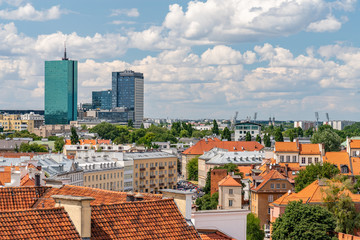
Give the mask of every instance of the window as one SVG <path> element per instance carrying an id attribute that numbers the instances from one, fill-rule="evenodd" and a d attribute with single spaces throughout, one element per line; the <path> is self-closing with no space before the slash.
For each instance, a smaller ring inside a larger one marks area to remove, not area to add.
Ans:
<path id="1" fill-rule="evenodd" d="M 297 162 L 297 156 L 293 156 L 293 158 L 292 156 L 293 162 Z"/>
<path id="2" fill-rule="evenodd" d="M 284 156 L 280 156 L 280 162 L 284 162 Z"/>
<path id="3" fill-rule="evenodd" d="M 306 163 L 306 158 L 304 157 L 302 157 L 301 163 L 304 164 Z"/>
<path id="4" fill-rule="evenodd" d="M 308 164 L 312 164 L 312 157 L 309 157 L 308 160 Z"/>
<path id="5" fill-rule="evenodd" d="M 136 163 L 135 168 L 138 168 L 138 164 L 137 165 Z"/>
<path id="6" fill-rule="evenodd" d="M 229 200 L 229 207 L 233 206 L 233 200 Z"/>
<path id="7" fill-rule="evenodd" d="M 271 210 L 272 209 L 268 208 L 268 214 L 270 214 Z"/>
<path id="8" fill-rule="evenodd" d="M 282 188 L 285 189 L 286 188 L 286 184 L 284 183 L 282 183 Z"/>
<path id="9" fill-rule="evenodd" d="M 314 158 L 315 163 L 319 163 L 319 158 L 317 157 Z"/>
<path id="10" fill-rule="evenodd" d="M 274 189 L 274 185 L 275 184 L 271 183 L 270 188 L 273 189 Z"/>
<path id="11" fill-rule="evenodd" d="M 276 185 L 276 189 L 280 189 L 280 183 L 277 183 Z"/>
<path id="12" fill-rule="evenodd" d="M 268 202 L 273 202 L 273 195 L 268 195 Z"/>
<path id="13" fill-rule="evenodd" d="M 233 189 L 229 189 L 229 194 L 233 194 Z"/>
<path id="14" fill-rule="evenodd" d="M 346 165 L 342 165 L 341 168 L 341 173 L 349 173 L 349 170 L 347 166 Z"/>
<path id="15" fill-rule="evenodd" d="M 290 156 L 286 156 L 286 162 L 290 162 Z"/>

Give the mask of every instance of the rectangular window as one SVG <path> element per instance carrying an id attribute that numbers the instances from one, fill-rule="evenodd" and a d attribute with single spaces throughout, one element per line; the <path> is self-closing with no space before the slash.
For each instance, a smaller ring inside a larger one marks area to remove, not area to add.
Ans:
<path id="1" fill-rule="evenodd" d="M 138 164 L 137 165 L 136 163 L 135 168 L 138 168 Z"/>
<path id="2" fill-rule="evenodd" d="M 284 183 L 282 183 L 282 188 L 285 189 L 286 188 L 286 184 Z"/>
<path id="3" fill-rule="evenodd" d="M 271 210 L 272 209 L 268 208 L 268 214 L 270 214 Z"/>
<path id="4" fill-rule="evenodd" d="M 302 157 L 301 163 L 304 164 L 306 163 L 306 158 L 304 157 Z"/>
<path id="5" fill-rule="evenodd" d="M 284 156 L 280 156 L 280 162 L 284 162 Z"/>
<path id="6" fill-rule="evenodd" d="M 270 188 L 273 189 L 274 189 L 274 185 L 275 184 L 271 183 Z"/>
<path id="7" fill-rule="evenodd" d="M 290 162 L 290 156 L 286 156 L 286 162 Z"/>
<path id="8" fill-rule="evenodd" d="M 308 160 L 308 164 L 312 164 L 312 157 L 309 157 Z"/>
<path id="9" fill-rule="evenodd" d="M 293 156 L 293 162 L 297 162 L 297 156 Z"/>
<path id="10" fill-rule="evenodd" d="M 315 159 L 315 163 L 319 163 L 319 158 L 317 157 L 315 157 L 314 161 Z"/>
<path id="11" fill-rule="evenodd" d="M 229 207 L 233 206 L 233 200 L 229 200 Z"/>
<path id="12" fill-rule="evenodd" d="M 268 195 L 268 202 L 273 202 L 273 195 Z"/>
<path id="13" fill-rule="evenodd" d="M 233 189 L 229 189 L 229 194 L 233 194 Z"/>
<path id="14" fill-rule="evenodd" d="M 277 189 L 280 189 L 280 183 L 277 183 L 276 186 Z"/>

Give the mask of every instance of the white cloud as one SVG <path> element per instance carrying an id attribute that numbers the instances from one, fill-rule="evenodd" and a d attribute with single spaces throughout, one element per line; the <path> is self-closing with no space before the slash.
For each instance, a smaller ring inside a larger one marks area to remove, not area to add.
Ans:
<path id="1" fill-rule="evenodd" d="M 327 32 L 325 31 L 333 32 L 338 30 L 341 28 L 342 24 L 340 21 L 333 16 L 331 15 L 330 15 L 325 19 L 323 19 L 319 21 L 311 23 L 307 28 L 307 31 L 316 32 Z"/>
<path id="2" fill-rule="evenodd" d="M 130 9 L 116 9 L 112 10 L 112 12 L 110 16 L 116 16 L 125 15 L 129 17 L 138 17 L 140 15 L 138 11 L 138 9 L 134 8 Z"/>
<path id="3" fill-rule="evenodd" d="M 17 9 L 13 10 L 6 9 L 4 10 L 0 10 L 0 18 L 10 20 L 19 20 L 38 21 L 43 21 L 52 20 L 60 18 L 62 12 L 60 8 L 60 6 L 54 6 L 49 9 L 41 11 L 36 10 L 30 3 L 27 3 L 27 4 L 23 6 L 19 6 Z"/>
<path id="4" fill-rule="evenodd" d="M 116 25 L 129 24 L 134 24 L 137 22 L 131 21 L 127 21 L 115 20 L 110 23 Z"/>

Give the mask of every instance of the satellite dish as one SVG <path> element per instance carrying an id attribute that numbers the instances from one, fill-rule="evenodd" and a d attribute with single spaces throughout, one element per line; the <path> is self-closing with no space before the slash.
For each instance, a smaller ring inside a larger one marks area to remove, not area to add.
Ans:
<path id="1" fill-rule="evenodd" d="M 360 155 L 360 151 L 358 149 L 356 152 L 356 156 L 359 156 Z"/>

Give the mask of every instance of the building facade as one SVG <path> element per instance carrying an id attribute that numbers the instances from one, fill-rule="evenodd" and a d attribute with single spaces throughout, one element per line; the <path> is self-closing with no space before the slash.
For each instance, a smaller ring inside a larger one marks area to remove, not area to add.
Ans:
<path id="1" fill-rule="evenodd" d="M 250 132 L 252 139 L 256 140 L 255 139 L 257 135 L 261 136 L 261 124 L 254 123 L 250 122 L 244 122 L 236 124 L 235 129 L 235 141 L 240 141 L 245 140 L 245 139 L 247 132 Z"/>
<path id="2" fill-rule="evenodd" d="M 30 132 L 32 132 L 34 130 L 35 122 L 34 120 L 26 119 L 22 119 L 20 114 L 13 114 L 9 115 L 7 114 L 3 114 L 5 115 L 0 115 L 0 126 L 2 126 L 3 130 L 6 131 L 18 131 L 27 130 Z"/>
<path id="3" fill-rule="evenodd" d="M 92 94 L 92 109 L 111 109 L 112 107 L 112 94 L 111 90 L 108 90 L 104 91 L 93 91 Z"/>
<path id="4" fill-rule="evenodd" d="M 60 61 L 45 61 L 45 124 L 67 124 L 71 121 L 77 120 L 77 61 L 68 60 L 65 51 L 64 58 Z"/>
<path id="5" fill-rule="evenodd" d="M 131 71 L 126 70 L 121 72 L 112 72 L 112 108 L 122 107 L 126 108 L 130 111 L 133 111 L 134 127 L 140 127 L 143 121 L 144 113 L 144 78 L 142 73 Z"/>

